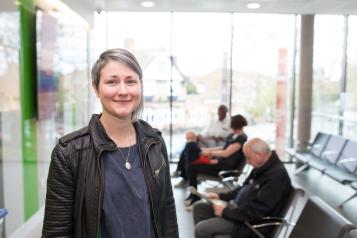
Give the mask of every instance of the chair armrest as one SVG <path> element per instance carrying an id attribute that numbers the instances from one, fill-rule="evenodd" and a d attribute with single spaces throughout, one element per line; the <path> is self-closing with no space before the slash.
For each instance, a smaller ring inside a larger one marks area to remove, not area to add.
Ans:
<path id="1" fill-rule="evenodd" d="M 345 179 L 341 181 L 343 182 L 340 182 L 344 185 L 349 185 L 355 182 L 357 182 L 357 178 L 355 179 Z"/>
<path id="2" fill-rule="evenodd" d="M 220 171 L 218 174 L 218 176 L 222 179 L 226 178 L 227 177 L 239 177 L 242 173 L 242 171 L 240 170 L 222 170 L 224 171 Z"/>
<path id="3" fill-rule="evenodd" d="M 250 221 L 250 225 L 255 228 L 263 227 L 268 226 L 278 226 L 282 224 L 286 224 L 288 223 L 286 219 L 278 217 L 263 217 L 258 220 Z"/>
<path id="4" fill-rule="evenodd" d="M 352 162 L 357 162 L 357 158 L 353 157 L 346 157 L 348 158 L 344 158 L 339 161 L 338 160 L 338 164 L 344 164 Z"/>
<path id="5" fill-rule="evenodd" d="M 231 176 L 230 177 L 226 177 L 222 179 L 223 184 L 224 183 L 233 181 L 237 181 L 237 177 Z"/>
<path id="6" fill-rule="evenodd" d="M 322 154 L 322 156 L 334 155 L 338 153 L 337 151 L 333 150 L 327 150 L 329 151 L 324 151 Z"/>
<path id="7" fill-rule="evenodd" d="M 258 220 L 247 222 L 249 221 L 244 222 L 245 225 L 256 235 L 260 238 L 265 238 L 265 237 L 257 228 L 269 226 L 279 226 L 284 224 L 288 224 L 288 223 L 284 218 L 270 217 L 264 217 Z"/>

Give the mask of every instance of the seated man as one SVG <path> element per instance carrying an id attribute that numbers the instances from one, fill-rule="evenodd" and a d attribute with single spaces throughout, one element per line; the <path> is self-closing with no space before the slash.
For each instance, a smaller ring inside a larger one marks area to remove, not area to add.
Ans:
<path id="1" fill-rule="evenodd" d="M 210 122 L 209 126 L 205 128 L 203 132 L 202 133 L 198 135 L 198 142 L 203 145 L 201 146 L 208 147 L 213 147 L 223 145 L 226 138 L 229 135 L 233 132 L 230 127 L 230 124 L 231 120 L 230 116 L 227 116 L 228 108 L 224 105 L 223 104 L 218 107 L 218 118 L 213 118 Z"/>
<path id="2" fill-rule="evenodd" d="M 196 238 L 213 238 L 216 234 L 228 235 L 235 237 L 255 237 L 254 233 L 243 223 L 246 221 L 252 221 L 267 216 L 277 216 L 281 211 L 283 205 L 286 201 L 288 192 L 292 189 L 289 176 L 283 164 L 280 160 L 275 152 L 271 150 L 266 142 L 258 138 L 250 139 L 244 146 L 243 151 L 248 163 L 252 165 L 254 168 L 241 187 L 227 193 L 207 193 L 207 197 L 218 200 L 213 205 L 203 202 L 196 203 L 193 207 L 193 214 L 195 225 L 195 234 Z M 269 229 L 262 232 L 266 235 L 270 231 Z M 226 201 L 227 206 L 219 200 Z"/>

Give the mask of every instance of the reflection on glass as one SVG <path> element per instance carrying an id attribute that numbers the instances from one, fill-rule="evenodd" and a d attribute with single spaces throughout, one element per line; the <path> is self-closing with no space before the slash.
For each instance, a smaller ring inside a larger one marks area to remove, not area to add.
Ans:
<path id="1" fill-rule="evenodd" d="M 344 131 L 343 135 L 349 138 L 357 140 L 357 89 L 357 53 L 356 55 L 357 49 L 357 16 L 349 16 L 348 27 L 347 60 L 347 79 L 346 92 L 344 100 L 344 117 L 347 121 L 344 124 Z"/>
<path id="2" fill-rule="evenodd" d="M 54 120 L 56 128 L 52 128 L 59 136 L 79 128 L 87 123 L 89 115 L 88 102 L 88 97 L 91 83 L 88 76 L 87 49 L 87 31 L 80 25 L 74 24 L 71 19 L 58 12 L 46 12 L 37 10 L 37 44 L 38 84 L 39 118 L 44 123 L 46 119 L 48 125 L 53 125 Z"/>
<path id="3" fill-rule="evenodd" d="M 313 75 L 313 111 L 312 130 L 327 132 L 333 134 L 338 134 L 338 119 L 340 87 L 342 67 L 343 47 L 343 24 L 344 26 L 343 16 L 317 15 L 315 19 L 314 50 Z"/>
<path id="4" fill-rule="evenodd" d="M 317 112 L 321 112 L 333 115 L 338 115 L 339 97 L 342 63 L 343 41 L 343 16 L 315 16 L 315 23 L 314 48 L 313 79 L 313 110 Z"/>
<path id="5" fill-rule="evenodd" d="M 181 136 L 174 140 L 174 144 L 183 141 L 184 137 L 182 134 L 185 130 L 194 129 L 199 132 L 208 125 L 210 120 L 217 117 L 217 109 L 220 104 L 224 104 L 228 106 L 229 98 L 230 47 L 231 41 L 231 14 L 215 13 L 173 13 L 173 42 L 174 68 L 181 73 L 183 79 L 180 86 L 181 95 L 178 100 L 174 102 L 174 109 L 180 113 L 174 120 L 174 127 L 182 129 L 174 131 L 178 134 L 181 132 Z"/>
<path id="6" fill-rule="evenodd" d="M 7 216 L 5 225 L 7 234 L 11 234 L 16 229 L 23 223 L 24 206 L 23 197 L 23 186 L 24 182 L 23 177 L 21 133 L 20 93 L 20 88 L 19 49 L 20 45 L 19 36 L 19 12 L 0 12 L 0 171 L 0 207 L 5 207 L 10 211 L 12 215 Z"/>
<path id="7" fill-rule="evenodd" d="M 250 127 L 251 131 L 248 134 L 252 136 L 258 135 L 275 145 L 275 128 L 277 117 L 280 116 L 281 123 L 277 123 L 278 127 L 284 137 L 284 130 L 287 105 L 280 103 L 288 101 L 286 97 L 286 90 L 289 78 L 292 74 L 291 69 L 294 39 L 293 35 L 294 31 L 294 16 L 290 15 L 248 14 L 234 14 L 233 64 L 232 107 L 232 114 L 241 113 L 247 117 L 251 126 L 258 125 L 254 127 Z M 276 109 L 277 105 L 280 113 L 277 116 Z M 277 88 L 283 89 L 277 92 Z M 276 100 L 279 95 L 279 101 Z"/>
<path id="8" fill-rule="evenodd" d="M 20 106 L 19 97 L 19 44 L 19 14 L 16 12 L 0 12 L 0 112 L 15 110 L 19 110 L 19 104 Z"/>

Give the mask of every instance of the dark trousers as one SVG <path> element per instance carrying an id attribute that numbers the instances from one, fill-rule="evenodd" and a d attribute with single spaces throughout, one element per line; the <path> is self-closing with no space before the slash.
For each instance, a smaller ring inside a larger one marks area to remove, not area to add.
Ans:
<path id="1" fill-rule="evenodd" d="M 193 216 L 195 224 L 195 238 L 213 238 L 219 235 L 219 237 L 225 237 L 229 238 L 234 231 L 236 224 L 233 222 L 223 218 L 215 216 L 213 209 L 211 205 L 205 202 L 197 202 L 193 208 Z"/>
<path id="2" fill-rule="evenodd" d="M 186 165 L 187 177 L 189 182 L 189 186 L 193 186 L 193 187 L 197 188 L 197 178 L 198 174 L 203 174 L 207 175 L 218 176 L 219 171 L 223 170 L 219 164 L 193 164 L 187 163 Z"/>
<path id="3" fill-rule="evenodd" d="M 186 165 L 186 159 L 184 155 L 184 154 L 183 150 L 180 155 L 180 156 L 177 166 L 176 170 L 180 176 L 181 177 L 185 180 L 187 180 Z"/>
<path id="4" fill-rule="evenodd" d="M 247 226 L 242 223 L 233 221 L 220 217 L 216 217 L 212 206 L 206 202 L 201 201 L 194 204 L 193 209 L 193 215 L 195 226 L 195 238 L 228 238 L 232 237 L 233 238 L 237 237 L 242 238 L 246 238 L 257 237 L 249 229 Z"/>

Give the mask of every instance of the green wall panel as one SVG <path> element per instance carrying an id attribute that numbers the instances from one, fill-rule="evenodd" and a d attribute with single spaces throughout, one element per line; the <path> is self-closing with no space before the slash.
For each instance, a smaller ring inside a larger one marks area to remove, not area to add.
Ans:
<path id="1" fill-rule="evenodd" d="M 24 208 L 25 220 L 31 217 L 39 208 L 39 199 L 37 163 L 37 140 L 36 136 L 37 98 L 37 87 L 36 50 L 36 21 L 35 4 L 33 0 L 21 0 L 19 8 L 20 12 L 20 36 L 21 40 L 20 59 L 20 72 L 21 76 L 20 83 L 21 105 L 22 121 L 22 142 L 24 191 Z"/>

